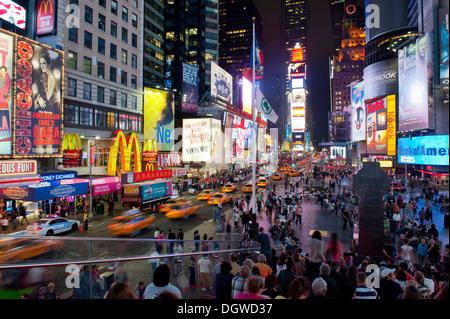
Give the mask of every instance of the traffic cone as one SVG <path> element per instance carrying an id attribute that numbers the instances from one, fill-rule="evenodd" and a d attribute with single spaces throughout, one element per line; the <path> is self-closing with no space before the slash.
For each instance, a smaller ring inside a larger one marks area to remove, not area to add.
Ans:
<path id="1" fill-rule="evenodd" d="M 80 232 L 83 232 L 84 231 L 82 222 L 80 225 Z"/>

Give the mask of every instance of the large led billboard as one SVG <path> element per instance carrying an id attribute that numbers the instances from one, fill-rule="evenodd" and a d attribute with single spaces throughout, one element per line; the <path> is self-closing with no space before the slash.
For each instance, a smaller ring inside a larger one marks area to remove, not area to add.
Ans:
<path id="1" fill-rule="evenodd" d="M 366 139 L 366 129 L 365 125 L 366 119 L 365 113 L 364 96 L 364 81 L 359 82 L 351 85 L 351 104 L 352 108 L 351 129 L 351 141 L 360 141 Z"/>
<path id="2" fill-rule="evenodd" d="M 14 154 L 18 156 L 28 156 L 41 157 L 62 156 L 62 108 L 63 90 L 62 86 L 63 78 L 63 52 L 22 37 L 17 37 L 15 72 L 16 70 L 15 93 L 16 103 L 14 111 L 14 123 L 15 129 L 13 138 L 14 142 Z"/>
<path id="3" fill-rule="evenodd" d="M 182 157 L 183 162 L 209 162 L 213 159 L 216 163 L 222 161 L 221 152 L 222 147 L 221 130 L 221 121 L 216 119 L 208 118 L 203 118 L 199 119 L 183 119 Z"/>
<path id="4" fill-rule="evenodd" d="M 388 155 L 396 155 L 396 99 L 395 95 L 387 95 L 389 96 L 382 97 L 372 100 L 366 102 L 366 129 L 367 131 L 366 136 L 367 154 Z"/>
<path id="5" fill-rule="evenodd" d="M 330 149 L 330 159 L 346 159 L 346 147 L 342 146 L 331 146 Z"/>
<path id="6" fill-rule="evenodd" d="M 211 61 L 211 96 L 215 98 L 225 100 L 227 103 L 232 104 L 233 92 L 233 77 L 227 72 L 220 67 L 213 61 Z"/>
<path id="7" fill-rule="evenodd" d="M 440 47 L 439 52 L 440 60 L 439 58 L 440 66 L 440 73 L 441 95 L 444 100 L 449 98 L 449 64 L 450 66 L 449 58 L 450 54 L 449 43 L 449 22 L 448 3 L 447 5 L 447 10 L 444 8 L 439 9 L 439 17 L 440 25 L 439 29 L 440 41 Z"/>
<path id="8" fill-rule="evenodd" d="M 8 22 L 16 27 L 21 28 L 19 29 L 25 30 L 26 24 L 26 9 L 15 2 L 10 0 L 0 0 L 0 19 Z"/>
<path id="9" fill-rule="evenodd" d="M 429 128 L 429 112 L 428 107 L 431 102 L 431 98 L 432 80 L 431 76 L 432 46 L 432 37 L 426 34 L 404 48 L 398 51 L 398 71 L 399 93 L 399 131 L 406 131 L 426 129 Z"/>
<path id="10" fill-rule="evenodd" d="M 292 133 L 300 133 L 305 131 L 306 125 L 305 117 L 306 115 L 306 93 L 305 89 L 293 89 L 290 96 L 291 100 L 290 103 L 291 106 L 290 111 L 291 117 Z"/>
<path id="11" fill-rule="evenodd" d="M 252 84 L 247 78 L 243 77 L 242 78 L 242 111 L 248 115 L 252 115 L 252 95 L 253 97 L 252 90 Z"/>
<path id="12" fill-rule="evenodd" d="M 156 140 L 158 151 L 173 151 L 174 111 L 174 100 L 173 93 L 167 91 L 148 88 L 144 88 L 144 140 L 147 141 Z"/>
<path id="13" fill-rule="evenodd" d="M 430 136 L 422 136 L 398 139 L 398 163 L 424 165 L 436 165 L 449 166 L 449 135 L 432 135 Z"/>
<path id="14" fill-rule="evenodd" d="M 0 68 L 0 155 L 10 155 L 12 151 L 12 146 L 11 142 L 12 138 L 12 126 L 11 121 L 12 117 L 13 93 L 13 84 L 12 80 L 14 76 L 14 71 L 13 67 L 14 57 L 13 53 L 14 45 L 14 38 L 8 34 L 0 32 L 0 41 L 2 62 Z"/>
<path id="15" fill-rule="evenodd" d="M 198 79 L 198 72 L 199 68 L 197 65 L 193 65 L 185 63 L 182 63 L 183 74 L 182 81 L 182 112 L 193 113 L 197 113 L 198 107 L 199 96 Z"/>

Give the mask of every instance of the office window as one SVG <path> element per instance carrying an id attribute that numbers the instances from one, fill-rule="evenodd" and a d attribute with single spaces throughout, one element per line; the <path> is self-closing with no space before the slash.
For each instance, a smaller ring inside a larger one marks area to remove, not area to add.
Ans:
<path id="1" fill-rule="evenodd" d="M 105 31 L 106 27 L 106 17 L 103 15 L 99 13 L 98 16 L 98 28 L 103 31 Z"/>
<path id="2" fill-rule="evenodd" d="M 127 72 L 122 71 L 121 74 L 121 84 L 125 86 L 127 85 Z"/>
<path id="3" fill-rule="evenodd" d="M 84 34 L 84 47 L 90 49 L 92 49 L 92 33 L 91 33 L 87 31 L 85 31 Z"/>
<path id="4" fill-rule="evenodd" d="M 103 87 L 98 86 L 97 89 L 97 102 L 104 103 L 105 99 L 104 101 L 105 93 L 105 88 Z"/>
<path id="5" fill-rule="evenodd" d="M 127 50 L 123 49 L 122 48 L 121 61 L 122 63 L 127 64 Z"/>
<path id="6" fill-rule="evenodd" d="M 127 22 L 128 22 L 128 9 L 126 7 L 122 6 L 122 19 Z"/>
<path id="7" fill-rule="evenodd" d="M 137 48 L 137 43 L 138 39 L 136 34 L 132 33 L 132 38 L 131 45 L 135 48 Z"/>
<path id="8" fill-rule="evenodd" d="M 122 92 L 121 95 L 121 107 L 123 108 L 127 108 L 127 94 Z"/>
<path id="9" fill-rule="evenodd" d="M 135 89 L 137 88 L 137 77 L 135 75 L 131 75 L 131 86 L 134 90 Z"/>
<path id="10" fill-rule="evenodd" d="M 117 10 L 118 8 L 117 1 L 113 0 L 111 2 L 111 12 L 116 15 L 117 15 Z"/>
<path id="11" fill-rule="evenodd" d="M 105 64 L 101 62 L 98 62 L 97 69 L 97 76 L 103 79 L 105 78 Z"/>
<path id="12" fill-rule="evenodd" d="M 89 126 L 93 126 L 94 122 L 93 120 L 94 114 L 94 110 L 88 107 L 80 107 L 80 125 Z"/>
<path id="13" fill-rule="evenodd" d="M 85 99 L 90 100 L 91 98 L 91 85 L 92 84 L 83 82 L 83 99 Z"/>
<path id="14" fill-rule="evenodd" d="M 106 8 L 106 0 L 99 0 L 99 5 L 103 7 L 104 8 Z"/>
<path id="15" fill-rule="evenodd" d="M 83 72 L 89 74 L 91 74 L 92 65 L 92 61 L 91 58 L 85 57 L 84 56 L 83 63 Z"/>
<path id="16" fill-rule="evenodd" d="M 116 97 L 117 93 L 115 90 L 110 90 L 110 104 L 113 105 L 117 105 Z"/>
<path id="17" fill-rule="evenodd" d="M 76 53 L 72 51 L 68 51 L 67 58 L 67 64 L 69 68 L 76 70 L 77 68 L 77 53 Z"/>
<path id="18" fill-rule="evenodd" d="M 68 96 L 76 97 L 77 91 L 77 80 L 72 78 L 68 78 Z"/>
<path id="19" fill-rule="evenodd" d="M 132 26 L 136 28 L 138 27 L 138 18 L 136 14 L 132 13 Z"/>
<path id="20" fill-rule="evenodd" d="M 93 12 L 92 8 L 91 8 L 87 6 L 85 6 L 85 15 L 84 19 L 86 23 L 92 24 L 93 20 Z"/>
<path id="21" fill-rule="evenodd" d="M 107 120 L 106 122 L 107 113 L 106 111 L 98 110 L 96 108 L 95 113 L 95 126 L 101 128 L 105 128 L 106 126 Z"/>
<path id="22" fill-rule="evenodd" d="M 78 28 L 74 27 L 70 27 L 72 28 L 69 28 L 69 37 L 68 35 L 69 40 L 75 43 L 78 43 Z"/>
<path id="23" fill-rule="evenodd" d="M 105 55 L 105 41 L 104 39 L 99 37 L 98 40 L 98 53 L 103 54 L 101 55 Z"/>
<path id="24" fill-rule="evenodd" d="M 115 60 L 117 59 L 117 46 L 111 43 L 110 46 L 110 57 Z"/>
<path id="25" fill-rule="evenodd" d="M 131 109 L 132 109 L 136 110 L 137 108 L 137 96 L 132 95 L 131 98 Z"/>
<path id="26" fill-rule="evenodd" d="M 133 54 L 132 53 L 131 61 L 131 65 L 133 68 L 137 68 L 137 56 Z"/>
<path id="27" fill-rule="evenodd" d="M 115 67 L 110 66 L 110 81 L 115 82 L 116 82 L 116 79 L 117 71 Z"/>
<path id="28" fill-rule="evenodd" d="M 128 31 L 127 29 L 122 27 L 122 41 L 126 43 L 128 43 Z"/>
<path id="29" fill-rule="evenodd" d="M 110 25 L 111 31 L 112 32 L 110 32 L 112 36 L 117 37 L 117 24 L 115 22 L 111 22 L 111 27 Z"/>
<path id="30" fill-rule="evenodd" d="M 132 0 L 132 3 L 135 8 L 138 8 L 138 0 Z"/>

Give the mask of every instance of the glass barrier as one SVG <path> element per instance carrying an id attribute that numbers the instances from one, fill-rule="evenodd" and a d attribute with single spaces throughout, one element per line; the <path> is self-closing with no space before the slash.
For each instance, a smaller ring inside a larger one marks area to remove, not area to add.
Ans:
<path id="1" fill-rule="evenodd" d="M 240 263 L 251 254 L 255 263 L 259 254 L 259 247 L 253 242 L 210 240 L 205 241 L 114 238 L 98 238 L 50 237 L 0 235 L 0 272 L 1 276 L 0 299 L 16 299 L 20 298 L 45 299 L 56 297 L 62 299 L 104 299 L 113 282 L 125 280 L 138 296 L 142 296 L 143 290 L 139 291 L 139 282 L 144 290 L 153 280 L 153 274 L 158 266 L 166 264 L 170 271 L 170 283 L 179 290 L 183 299 L 193 299 L 214 298 L 214 282 L 215 274 L 220 271 L 218 264 L 225 260 L 230 261 L 233 253 L 238 254 Z M 205 270 L 204 264 L 208 264 L 206 275 L 199 272 Z"/>

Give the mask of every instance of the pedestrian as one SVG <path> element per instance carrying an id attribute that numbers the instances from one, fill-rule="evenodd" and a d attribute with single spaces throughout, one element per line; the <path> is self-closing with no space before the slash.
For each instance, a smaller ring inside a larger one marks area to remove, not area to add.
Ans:
<path id="1" fill-rule="evenodd" d="M 179 243 L 184 250 L 184 234 L 182 228 L 179 228 L 178 231 L 177 238 L 175 239 L 179 240 Z"/>
<path id="2" fill-rule="evenodd" d="M 197 229 L 196 231 L 195 229 L 193 238 L 195 242 L 195 251 L 197 251 L 198 253 L 200 246 L 200 240 L 201 238 Z"/>
<path id="3" fill-rule="evenodd" d="M 114 206 L 115 204 L 113 199 L 112 196 L 109 198 L 108 205 L 108 216 L 113 216 Z"/>
<path id="4" fill-rule="evenodd" d="M 428 254 L 427 252 L 427 248 L 426 239 L 422 238 L 420 243 L 417 248 L 417 255 L 420 267 L 421 267 L 424 265 L 425 259 L 426 258 Z"/>
<path id="5" fill-rule="evenodd" d="M 190 281 L 190 287 L 195 289 L 199 287 L 196 284 L 196 274 L 197 260 L 195 255 L 191 255 L 189 262 L 189 266 L 190 278 L 189 283 Z M 192 252 L 194 253 L 198 251 L 194 250 Z"/>
<path id="6" fill-rule="evenodd" d="M 18 224 L 17 221 L 18 215 L 17 210 L 18 209 L 14 208 L 11 214 L 12 230 L 13 230 L 17 229 Z"/>
<path id="7" fill-rule="evenodd" d="M 83 216 L 84 230 L 86 231 L 88 230 L 89 218 L 89 214 L 88 214 L 86 209 L 84 209 L 83 212 Z"/>
<path id="8" fill-rule="evenodd" d="M 174 295 L 176 298 L 181 299 L 182 295 L 179 289 L 175 286 L 170 283 L 170 268 L 166 264 L 162 264 L 156 269 L 153 275 L 153 282 L 147 286 L 144 292 L 144 299 L 153 299 L 158 298 L 159 295 L 167 292 Z"/>
<path id="9" fill-rule="evenodd" d="M 27 223 L 27 225 L 29 224 L 28 220 L 26 214 L 27 216 L 26 208 L 22 203 L 21 201 L 19 204 L 19 213 L 22 218 L 21 223 L 22 226 L 23 224 L 24 219 Z"/>
<path id="10" fill-rule="evenodd" d="M 344 224 L 343 225 L 343 229 L 347 229 L 347 223 L 349 220 L 350 216 L 347 208 L 343 213 L 342 215 Z"/>
<path id="11" fill-rule="evenodd" d="M 203 255 L 203 258 L 200 259 L 197 263 L 197 264 L 199 268 L 199 276 L 201 289 L 202 291 L 206 291 L 208 289 L 212 289 L 212 283 L 210 280 L 210 273 L 212 265 L 208 255 Z"/>
<path id="12" fill-rule="evenodd" d="M 259 233 L 256 239 L 256 240 L 260 245 L 260 253 L 264 255 L 265 256 L 267 261 L 267 265 L 272 265 L 272 249 L 270 240 L 269 236 L 265 233 L 264 232 L 264 228 L 260 227 L 258 231 Z"/>
<path id="13" fill-rule="evenodd" d="M 156 252 L 157 250 L 158 254 L 162 254 L 161 253 L 163 246 L 164 242 L 160 240 L 164 239 L 164 231 L 162 230 L 160 230 L 157 238 L 159 240 L 157 241 L 156 242 Z"/>
<path id="14" fill-rule="evenodd" d="M 2 229 L 2 233 L 7 233 L 9 224 L 8 217 L 5 215 L 2 219 L 1 223 Z"/>
<path id="15" fill-rule="evenodd" d="M 231 299 L 231 292 L 232 288 L 231 284 L 234 276 L 231 272 L 232 267 L 229 261 L 224 260 L 220 265 L 220 272 L 216 274 L 215 281 L 215 293 L 216 299 Z"/>
<path id="16" fill-rule="evenodd" d="M 298 223 L 302 224 L 302 207 L 299 205 L 298 205 L 295 211 L 295 220 L 296 226 Z"/>
<path id="17" fill-rule="evenodd" d="M 169 243 L 169 253 L 172 254 L 173 254 L 174 250 L 174 248 L 176 236 L 172 229 L 169 229 L 168 231 L 168 235 L 167 239 L 172 240 Z"/>

